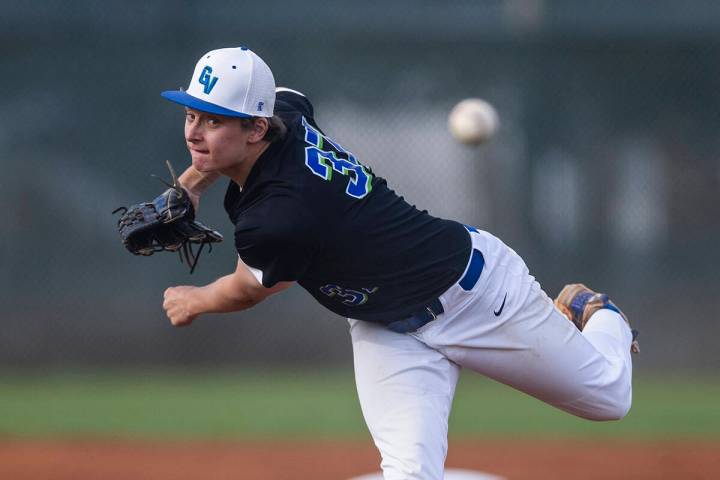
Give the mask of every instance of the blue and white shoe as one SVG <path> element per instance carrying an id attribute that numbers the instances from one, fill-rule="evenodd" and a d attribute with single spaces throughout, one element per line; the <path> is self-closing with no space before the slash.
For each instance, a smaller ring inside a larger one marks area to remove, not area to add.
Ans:
<path id="1" fill-rule="evenodd" d="M 595 292 L 582 284 L 568 284 L 561 291 L 554 301 L 556 308 L 562 313 L 582 332 L 587 322 L 590 318 L 597 310 L 605 308 L 616 312 L 621 315 L 629 327 L 630 323 L 625 315 L 609 298 L 606 294 Z M 631 347 L 631 353 L 640 353 L 639 344 L 637 340 L 639 331 L 631 329 L 633 337 Z"/>

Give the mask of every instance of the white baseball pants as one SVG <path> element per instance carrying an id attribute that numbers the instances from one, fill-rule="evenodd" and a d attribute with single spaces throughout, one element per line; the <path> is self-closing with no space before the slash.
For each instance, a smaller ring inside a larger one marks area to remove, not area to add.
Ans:
<path id="1" fill-rule="evenodd" d="M 581 332 L 557 310 L 516 253 L 491 234 L 480 231 L 471 234 L 473 247 L 483 253 L 485 263 L 481 276 L 472 290 L 466 292 L 457 283 L 439 297 L 445 312 L 413 333 L 401 334 L 390 331 L 382 325 L 350 319 L 356 382 L 363 415 L 382 458 L 384 479 L 442 479 L 447 449 L 448 419 L 460 368 L 465 367 L 522 391 L 566 412 L 592 420 L 611 420 L 623 418 L 631 406 L 631 331 L 620 315 L 605 308 L 595 313 Z"/>

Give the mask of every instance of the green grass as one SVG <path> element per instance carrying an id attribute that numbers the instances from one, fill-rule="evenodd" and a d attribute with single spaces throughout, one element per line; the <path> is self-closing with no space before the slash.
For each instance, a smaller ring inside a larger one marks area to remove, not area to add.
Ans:
<path id="1" fill-rule="evenodd" d="M 720 378 L 646 377 L 635 378 L 633 388 L 633 405 L 629 414 L 621 421 L 603 422 L 594 422 L 583 420 L 550 407 L 539 401 L 504 386 L 479 377 L 466 375 L 462 378 L 456 394 L 451 421 L 451 432 L 459 436 L 474 435 L 487 432 L 497 435 L 526 435 L 551 436 L 641 438 L 663 439 L 685 437 L 709 437 L 720 438 Z"/>
<path id="2" fill-rule="evenodd" d="M 119 372 L 69 373 L 40 376 L 0 375 L 0 435 L 12 437 L 114 437 L 187 439 L 206 438 L 276 439 L 281 438 L 368 438 L 357 400 L 351 371 L 263 371 L 211 372 L 174 370 L 145 373 Z M 506 387 L 473 374 L 462 376 L 457 392 L 450 423 L 451 436 L 460 437 L 490 437 L 519 435 L 635 438 L 720 437 L 720 378 L 680 378 L 641 377 L 635 382 L 633 411 L 623 421 L 599 423 L 580 420 Z"/>

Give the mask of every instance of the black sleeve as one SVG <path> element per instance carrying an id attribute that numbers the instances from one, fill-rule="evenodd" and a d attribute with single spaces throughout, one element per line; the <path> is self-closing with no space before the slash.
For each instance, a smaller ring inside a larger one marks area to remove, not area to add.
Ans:
<path id="1" fill-rule="evenodd" d="M 262 272 L 262 285 L 268 288 L 281 281 L 296 281 L 302 278 L 312 261 L 318 246 L 316 232 L 315 217 L 302 202 L 290 197 L 275 196 L 260 203 L 243 213 L 236 223 L 235 240 L 236 250 L 245 264 Z"/>

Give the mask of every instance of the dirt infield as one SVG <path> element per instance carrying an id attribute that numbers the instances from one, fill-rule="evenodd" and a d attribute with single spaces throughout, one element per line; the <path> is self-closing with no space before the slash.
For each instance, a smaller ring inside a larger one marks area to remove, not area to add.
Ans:
<path id="1" fill-rule="evenodd" d="M 379 457 L 373 447 L 363 442 L 314 442 L 310 441 L 249 443 L 245 442 L 163 443 L 116 441 L 89 441 L 45 442 L 4 439 L 0 444 L 0 478 L 18 480 L 78 480 L 91 479 L 114 480 L 163 480 L 208 479 L 281 480 L 293 479 L 338 480 L 379 470 Z M 720 441 L 683 441 L 649 442 L 525 440 L 517 442 L 509 440 L 489 441 L 457 441 L 451 441 L 447 467 L 473 469 L 503 476 L 509 480 L 536 479 L 720 479 Z"/>

